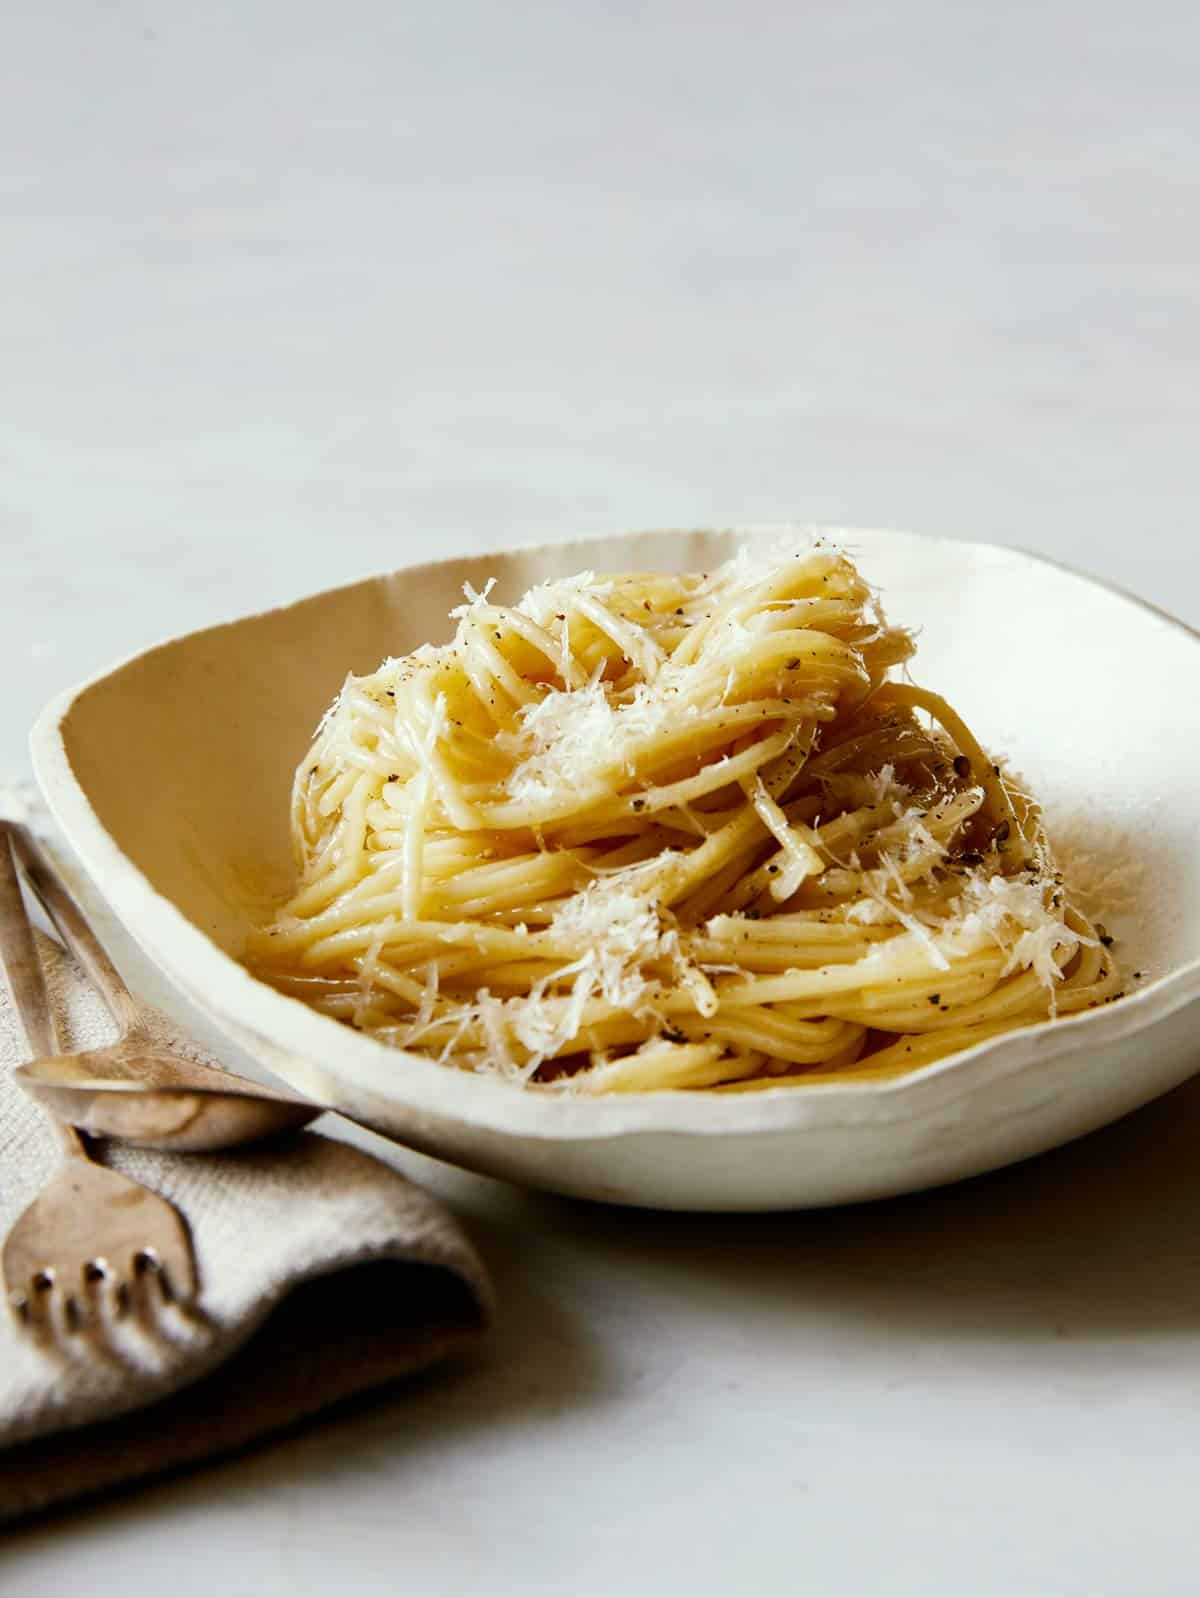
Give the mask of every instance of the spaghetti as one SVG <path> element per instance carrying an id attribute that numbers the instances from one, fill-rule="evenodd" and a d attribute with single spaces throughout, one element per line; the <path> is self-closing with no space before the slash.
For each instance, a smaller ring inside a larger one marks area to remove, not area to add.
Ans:
<path id="1" fill-rule="evenodd" d="M 1071 903 L 1032 802 L 942 698 L 892 675 L 914 652 L 910 633 L 890 625 L 847 554 L 816 536 L 763 555 L 745 550 L 711 573 L 583 575 L 538 585 L 511 607 L 469 590 L 451 642 L 386 661 L 374 675 L 348 679 L 294 779 L 292 825 L 300 881 L 293 897 L 250 941 L 247 963 L 280 990 L 400 1048 L 525 1084 L 593 1093 L 678 1088 L 728 1091 L 899 1074 L 1007 1030 L 1093 1006 L 1115 995 L 1118 979 L 1106 937 Z"/>

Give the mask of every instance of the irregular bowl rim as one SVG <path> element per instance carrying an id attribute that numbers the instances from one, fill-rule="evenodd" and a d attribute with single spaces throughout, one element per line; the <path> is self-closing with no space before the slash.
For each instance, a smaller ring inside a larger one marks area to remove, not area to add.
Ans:
<path id="1" fill-rule="evenodd" d="M 335 1070 L 337 1079 L 401 1109 L 468 1124 L 478 1130 L 552 1143 L 672 1133 L 692 1136 L 783 1135 L 842 1126 L 911 1120 L 995 1082 L 1153 1027 L 1200 997 L 1200 957 L 1114 1003 L 1079 1015 L 1016 1030 L 890 1080 L 780 1087 L 737 1096 L 675 1090 L 596 1098 L 531 1092 L 499 1080 L 465 1073 L 380 1043 L 275 991 L 254 977 L 154 887 L 101 822 L 69 762 L 62 730 L 67 715 L 86 693 L 130 665 L 196 638 L 217 634 L 403 574 L 426 572 L 461 562 L 593 547 L 611 535 L 597 534 L 568 540 L 532 542 L 479 552 L 469 551 L 379 571 L 166 638 L 125 656 L 51 698 L 29 733 L 32 764 L 47 806 L 99 891 L 149 958 L 226 1033 L 250 1034 L 273 1056 L 295 1056 L 311 1067 L 325 1057 L 348 1056 Z M 1055 569 L 1141 609 L 1200 645 L 1200 632 L 1167 611 L 1102 578 L 1028 548 L 893 529 L 819 524 L 820 532 L 847 541 L 855 536 L 906 539 L 986 557 L 1026 560 Z M 742 535 L 815 524 L 643 529 L 633 536 L 680 536 L 697 531 Z M 354 1059 L 404 1069 L 387 1088 L 347 1068 Z M 289 1080 L 287 1065 L 274 1064 L 276 1072 Z"/>

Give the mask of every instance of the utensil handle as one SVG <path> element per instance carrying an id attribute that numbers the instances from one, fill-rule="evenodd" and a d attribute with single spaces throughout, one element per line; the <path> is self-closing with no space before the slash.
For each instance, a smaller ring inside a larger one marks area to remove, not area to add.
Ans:
<path id="1" fill-rule="evenodd" d="M 17 824 L 0 821 L 0 963 L 7 977 L 19 1021 L 34 1059 L 59 1053 L 58 1031 L 32 929 L 23 899 L 15 856 Z M 85 1142 L 75 1128 L 51 1115 L 52 1129 L 63 1153 L 69 1158 L 90 1159 Z"/>
<path id="2" fill-rule="evenodd" d="M 145 1023 L 137 1003 L 59 876 L 26 828 L 16 823 L 7 823 L 14 856 L 24 872 L 26 880 L 66 945 L 82 966 L 89 979 L 100 991 L 115 1020 L 124 1032 L 143 1029 Z M 37 1052 L 51 1053 L 53 1048 Z"/>
<path id="3" fill-rule="evenodd" d="M 58 1044 L 53 1015 L 31 925 L 25 909 L 13 851 L 13 826 L 8 823 L 0 823 L 0 961 L 7 977 L 17 1015 L 31 1053 L 36 1058 L 58 1053 Z"/>

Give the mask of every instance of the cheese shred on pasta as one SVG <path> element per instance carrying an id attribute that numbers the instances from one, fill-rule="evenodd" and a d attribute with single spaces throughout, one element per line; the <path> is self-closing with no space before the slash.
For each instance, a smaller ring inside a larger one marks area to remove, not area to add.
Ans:
<path id="1" fill-rule="evenodd" d="M 539 585 L 510 607 L 469 589 L 450 644 L 424 647 L 345 683 L 295 778 L 292 825 L 300 881 L 293 897 L 251 940 L 247 963 L 279 989 L 386 1042 L 462 1068 L 576 1093 L 700 1088 L 729 1091 L 900 1074 L 1004 1031 L 1093 1006 L 1115 996 L 1118 980 L 1106 937 L 1073 906 L 1050 854 L 1036 807 L 942 698 L 891 675 L 914 653 L 911 635 L 888 623 L 849 557 L 824 539 L 804 537 L 764 554 L 745 550 L 711 573 L 584 574 Z"/>

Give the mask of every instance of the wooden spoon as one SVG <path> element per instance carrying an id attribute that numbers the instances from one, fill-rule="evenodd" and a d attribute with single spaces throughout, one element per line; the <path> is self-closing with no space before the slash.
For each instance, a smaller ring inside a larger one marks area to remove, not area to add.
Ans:
<path id="1" fill-rule="evenodd" d="M 38 1057 L 17 1068 L 15 1076 L 22 1088 L 60 1119 L 89 1134 L 147 1147 L 187 1153 L 236 1147 L 306 1124 L 324 1111 L 320 1105 L 189 1059 L 154 1038 L 138 1005 L 61 880 L 25 828 L 10 822 L 0 822 L 0 847 L 11 847 L 13 858 L 63 940 L 101 994 L 122 1031 L 116 1042 L 100 1048 L 56 1055 L 43 1053 L 47 1031 L 41 1020 L 48 1012 L 43 976 L 26 927 L 15 920 L 24 916 L 24 905 L 0 898 L 0 953 L 31 1048 Z"/>

